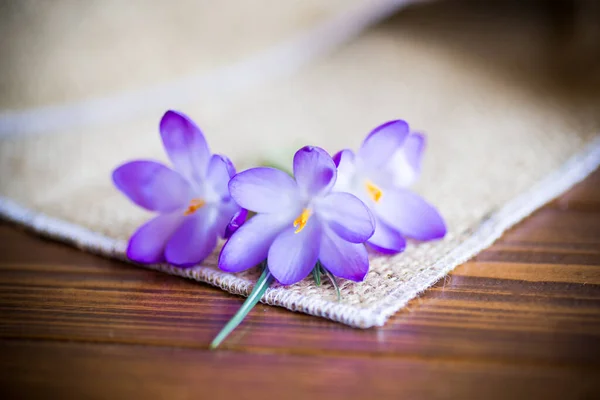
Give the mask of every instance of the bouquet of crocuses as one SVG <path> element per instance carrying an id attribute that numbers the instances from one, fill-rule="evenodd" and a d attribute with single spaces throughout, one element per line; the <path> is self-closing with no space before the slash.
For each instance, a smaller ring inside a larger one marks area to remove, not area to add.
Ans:
<path id="1" fill-rule="evenodd" d="M 293 158 L 293 176 L 276 168 L 256 167 L 237 173 L 231 160 L 225 156 L 211 153 L 203 133 L 191 119 L 180 112 L 167 111 L 160 121 L 160 135 L 173 168 L 154 161 L 138 160 L 120 165 L 113 173 L 113 182 L 134 204 L 159 214 L 141 226 L 129 239 L 127 257 L 137 263 L 166 263 L 182 268 L 197 266 L 215 249 L 220 239 L 226 240 L 219 257 L 219 269 L 234 273 L 254 267 L 262 268 L 262 274 L 245 303 L 212 343 L 215 348 L 243 319 L 275 279 L 282 285 L 291 285 L 312 274 L 318 284 L 323 275 L 327 276 L 337 289 L 336 277 L 362 282 L 370 268 L 366 245 L 379 252 L 389 254 L 402 252 L 406 246 L 406 237 L 421 240 L 442 238 L 446 232 L 445 222 L 435 208 L 418 195 L 407 189 L 419 176 L 425 140 L 422 134 L 411 131 L 408 124 L 401 120 L 388 122 L 376 128 L 367 136 L 358 152 L 343 150 L 332 157 L 320 147 L 308 146 L 298 149 Z"/>

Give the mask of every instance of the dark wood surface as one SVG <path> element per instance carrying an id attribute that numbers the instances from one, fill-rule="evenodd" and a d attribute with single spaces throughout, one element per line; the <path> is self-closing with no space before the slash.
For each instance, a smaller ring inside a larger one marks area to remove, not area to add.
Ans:
<path id="1" fill-rule="evenodd" d="M 219 351 L 207 351 L 208 344 L 244 299 L 195 282 L 85 254 L 60 243 L 43 240 L 6 223 L 0 224 L 0 398 L 82 399 L 315 398 L 339 399 L 422 398 L 530 398 L 585 399 L 600 398 L 600 171 L 537 212 L 504 235 L 495 245 L 461 266 L 395 315 L 383 329 L 358 330 L 317 318 L 262 305 L 255 307 L 244 324 L 229 337 Z"/>

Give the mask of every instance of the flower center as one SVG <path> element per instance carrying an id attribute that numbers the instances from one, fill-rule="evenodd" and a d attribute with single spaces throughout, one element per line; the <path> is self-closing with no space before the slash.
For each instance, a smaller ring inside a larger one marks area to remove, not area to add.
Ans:
<path id="1" fill-rule="evenodd" d="M 367 192 L 371 198 L 375 203 L 379 202 L 383 193 L 381 189 L 376 185 L 370 181 L 368 179 L 365 183 L 365 187 Z"/>
<path id="2" fill-rule="evenodd" d="M 293 226 L 297 228 L 294 233 L 298 233 L 303 230 L 310 217 L 311 213 L 311 211 L 310 210 L 305 208 L 299 216 L 294 220 L 293 225 Z"/>
<path id="3" fill-rule="evenodd" d="M 192 214 L 198 210 L 199 209 L 206 205 L 206 203 L 203 199 L 197 198 L 195 198 L 190 201 L 190 203 L 188 207 L 184 213 L 185 216 Z"/>

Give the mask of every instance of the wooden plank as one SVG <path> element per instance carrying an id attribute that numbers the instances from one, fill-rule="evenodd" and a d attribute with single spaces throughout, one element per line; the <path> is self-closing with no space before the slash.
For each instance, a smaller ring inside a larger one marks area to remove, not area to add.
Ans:
<path id="1" fill-rule="evenodd" d="M 125 345 L 94 345 L 78 343 L 62 343 L 5 341 L 0 344 L 0 384 L 9 398 L 46 399 L 197 399 L 255 399 L 259 398 L 304 399 L 312 397 L 331 399 L 398 399 L 448 398 L 469 399 L 541 398 L 547 399 L 590 398 L 595 393 L 594 372 L 581 368 L 524 365 L 517 369 L 510 365 L 453 361 L 400 360 L 387 357 L 369 359 L 349 357 L 283 355 L 266 353 L 211 352 L 203 350 Z"/>

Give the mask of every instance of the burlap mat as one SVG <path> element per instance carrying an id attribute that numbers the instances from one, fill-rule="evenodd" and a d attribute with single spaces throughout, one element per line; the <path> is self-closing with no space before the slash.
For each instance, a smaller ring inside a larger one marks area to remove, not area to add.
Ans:
<path id="1" fill-rule="evenodd" d="M 230 155 L 242 169 L 260 161 L 262 155 L 304 144 L 319 145 L 333 152 L 346 147 L 356 148 L 367 132 L 381 122 L 402 117 L 429 137 L 422 178 L 414 189 L 438 207 L 450 230 L 445 240 L 428 243 L 411 243 L 404 253 L 390 258 L 372 254 L 370 272 L 363 283 L 343 282 L 341 303 L 329 285 L 317 287 L 309 279 L 290 287 L 275 287 L 266 293 L 263 302 L 361 327 L 382 325 L 389 316 L 456 266 L 493 242 L 504 230 L 590 173 L 600 163 L 600 104 L 594 71 L 575 74 L 584 84 L 562 79 L 565 43 L 536 4 L 464 3 L 452 1 L 428 4 L 403 11 L 384 23 L 377 25 L 325 57 L 318 58 L 289 77 L 253 85 L 215 97 L 213 91 L 197 93 L 191 101 L 177 107 L 198 121 L 214 151 Z M 0 140 L 0 211 L 7 217 L 27 225 L 40 232 L 108 256 L 122 258 L 126 239 L 149 215 L 131 204 L 111 186 L 110 171 L 125 160 L 138 158 L 166 160 L 156 131 L 161 112 L 146 110 L 131 117 L 96 125 L 69 126 L 51 134 L 7 135 Z M 11 66 L 14 79 L 2 75 L 2 106 L 15 108 L 60 102 L 104 94 L 121 86 L 142 87 L 160 75 L 165 79 L 190 72 L 194 64 L 217 62 L 200 53 L 197 62 L 189 58 L 180 69 L 164 59 L 138 67 L 123 58 L 124 70 L 114 74 L 115 64 L 100 56 L 99 63 L 108 63 L 107 70 L 89 60 L 78 60 L 86 65 L 26 65 L 21 71 Z M 203 265 L 185 271 L 162 265 L 153 268 L 213 284 L 233 293 L 248 294 L 256 277 L 256 271 L 231 275 L 216 269 L 216 254 Z M 228 31 L 216 28 L 213 35 L 216 49 L 226 48 Z M 247 50 L 241 43 L 217 61 L 225 63 Z M 53 48 L 44 50 L 46 56 L 61 58 L 60 45 L 48 39 Z M 77 79 L 68 80 L 71 71 L 86 77 L 80 92 Z M 178 60 L 178 50 L 167 47 L 169 60 Z M 121 50 L 119 36 L 106 39 Z M 147 46 L 142 35 L 132 45 Z M 24 66 L 27 56 L 12 61 Z M 61 81 L 70 89 L 61 93 Z M 261 14 L 256 8 L 244 13 Z M 160 72 L 144 73 L 146 67 Z M 15 82 L 25 83 L 22 91 Z"/>

